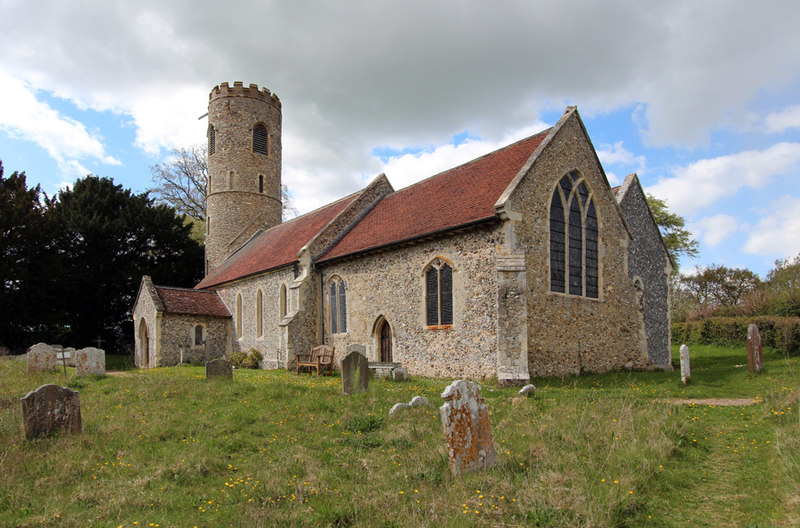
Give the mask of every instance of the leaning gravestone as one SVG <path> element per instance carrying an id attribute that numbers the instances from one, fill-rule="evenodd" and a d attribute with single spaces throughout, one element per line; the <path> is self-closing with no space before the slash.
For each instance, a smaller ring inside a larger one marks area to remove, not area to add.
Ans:
<path id="1" fill-rule="evenodd" d="M 464 380 L 457 380 L 447 387 L 441 396 L 447 402 L 440 409 L 441 420 L 448 447 L 449 463 L 452 474 L 457 475 L 466 472 L 494 467 L 497 463 L 487 405 L 484 398 L 480 395 L 481 386 L 473 382 Z"/>
<path id="2" fill-rule="evenodd" d="M 78 376 L 90 375 L 105 376 L 106 368 L 105 354 L 104 350 L 92 347 L 87 347 L 72 353 L 75 359 L 76 372 Z"/>
<path id="3" fill-rule="evenodd" d="M 680 348 L 680 357 L 681 379 L 684 385 L 688 383 L 691 377 L 690 368 L 689 347 L 683 343 Z"/>
<path id="4" fill-rule="evenodd" d="M 231 363 L 224 359 L 215 359 L 205 363 L 206 371 L 206 378 L 209 379 L 218 377 L 222 378 L 233 379 L 233 371 Z"/>
<path id="5" fill-rule="evenodd" d="M 43 343 L 38 343 L 31 347 L 27 353 L 27 368 L 28 372 L 43 371 L 53 370 L 56 365 L 56 352 L 50 345 Z"/>
<path id="6" fill-rule="evenodd" d="M 82 427 L 79 393 L 68 388 L 50 384 L 40 386 L 35 391 L 31 391 L 21 399 L 25 432 L 27 439 L 45 436 L 63 429 L 73 433 L 81 433 Z"/>
<path id="7" fill-rule="evenodd" d="M 352 394 L 367 391 L 369 384 L 369 379 L 370 375 L 367 358 L 364 354 L 366 348 L 362 345 L 353 344 L 347 346 L 347 354 L 341 365 L 343 394 Z"/>
<path id="8" fill-rule="evenodd" d="M 749 372 L 752 373 L 760 373 L 763 369 L 763 355 L 762 340 L 756 324 L 750 324 L 748 328 L 747 344 Z"/>

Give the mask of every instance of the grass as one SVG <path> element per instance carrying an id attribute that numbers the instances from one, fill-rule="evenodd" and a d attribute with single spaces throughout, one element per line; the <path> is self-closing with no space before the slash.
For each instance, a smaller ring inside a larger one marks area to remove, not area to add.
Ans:
<path id="1" fill-rule="evenodd" d="M 796 526 L 800 521 L 800 424 L 797 399 L 800 361 L 767 352 L 765 373 L 751 377 L 743 348 L 692 347 L 692 383 L 682 386 L 679 371 L 606 374 L 533 380 L 539 388 L 534 398 L 516 398 L 514 389 L 499 389 L 490 380 L 481 384 L 491 413 L 499 467 L 455 478 L 450 475 L 437 407 L 449 380 L 416 378 L 407 384 L 374 379 L 367 393 L 343 396 L 340 377 L 317 378 L 280 371 L 236 371 L 234 382 L 207 382 L 202 367 L 179 367 L 146 371 L 129 370 L 118 376 L 76 378 L 74 371 L 27 375 L 24 362 L 0 360 L 0 526 L 118 526 L 131 527 L 254 526 L 468 526 Z M 43 383 L 70 385 L 80 392 L 84 433 L 25 441 L 19 398 Z M 669 398 L 727 398 L 756 397 L 760 404 L 743 407 L 667 404 Z M 391 406 L 417 395 L 426 396 L 433 405 L 387 416 Z"/>

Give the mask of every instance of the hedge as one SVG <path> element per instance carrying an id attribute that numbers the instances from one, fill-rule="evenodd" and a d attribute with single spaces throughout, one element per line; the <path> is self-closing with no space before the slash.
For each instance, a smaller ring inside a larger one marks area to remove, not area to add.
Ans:
<path id="1" fill-rule="evenodd" d="M 746 344 L 748 327 L 752 322 L 757 325 L 764 347 L 770 347 L 792 355 L 800 353 L 800 317 L 782 317 L 760 316 L 758 317 L 712 317 L 701 320 L 672 324 L 672 342 L 676 344 L 699 344 L 725 346 L 737 346 Z"/>

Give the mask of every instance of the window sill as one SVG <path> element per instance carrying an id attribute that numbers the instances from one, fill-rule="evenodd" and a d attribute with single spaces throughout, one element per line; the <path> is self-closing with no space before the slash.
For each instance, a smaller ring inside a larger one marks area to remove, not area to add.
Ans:
<path id="1" fill-rule="evenodd" d="M 452 324 L 448 324 L 446 325 L 428 325 L 427 328 L 429 330 L 450 330 L 454 329 Z"/>

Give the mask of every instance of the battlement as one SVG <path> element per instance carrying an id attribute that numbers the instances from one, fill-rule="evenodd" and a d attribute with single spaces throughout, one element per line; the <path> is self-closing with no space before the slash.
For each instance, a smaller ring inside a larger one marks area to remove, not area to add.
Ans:
<path id="1" fill-rule="evenodd" d="M 259 89 L 258 84 L 251 84 L 246 88 L 241 81 L 236 81 L 231 87 L 228 82 L 224 82 L 219 85 L 214 87 L 209 95 L 209 102 L 222 97 L 247 97 L 267 102 L 279 109 L 281 108 L 281 102 L 277 95 L 272 93 L 266 88 Z"/>

